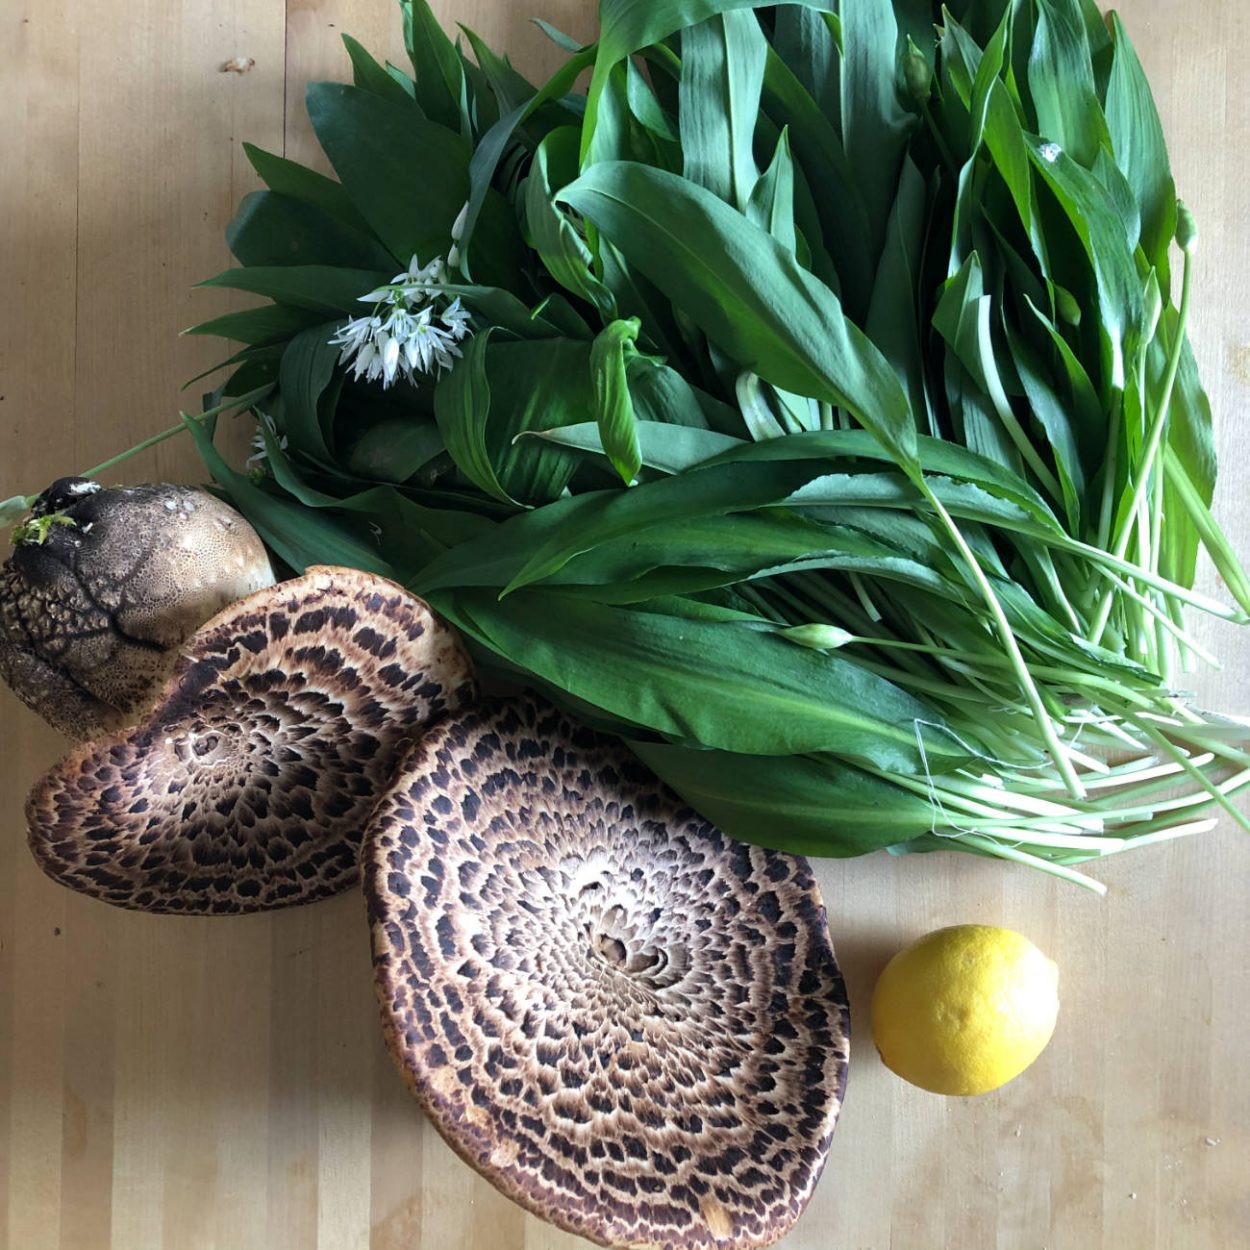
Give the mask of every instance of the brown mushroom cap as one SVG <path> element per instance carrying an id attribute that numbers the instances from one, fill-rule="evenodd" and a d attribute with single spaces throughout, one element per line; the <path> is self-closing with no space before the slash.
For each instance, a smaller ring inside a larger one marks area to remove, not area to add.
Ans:
<path id="1" fill-rule="evenodd" d="M 302 577 L 256 593 L 222 611 L 189 641 L 155 709 L 134 729 L 78 747 L 36 783 L 27 801 L 30 848 L 46 873 L 69 887 L 123 908 L 191 914 L 239 913 L 306 902 L 338 892 L 357 881 L 360 835 L 378 795 L 390 782 L 405 746 L 423 726 L 475 698 L 470 662 L 453 632 L 420 601 L 390 581 L 353 570 L 314 568 Z"/>
<path id="2" fill-rule="evenodd" d="M 274 583 L 273 573 L 262 541 L 245 519 L 227 504 L 199 488 L 162 484 L 104 489 L 85 478 L 58 480 L 35 501 L 34 516 L 60 516 L 67 523 L 50 526 L 43 542 L 18 542 L 0 573 L 0 675 L 24 703 L 63 733 L 80 741 L 133 722 L 155 699 L 186 637 L 232 601 Z"/>
<path id="3" fill-rule="evenodd" d="M 805 859 L 734 843 L 684 805 L 623 749 L 532 697 L 485 704 L 437 727 L 411 749 L 396 783 L 375 809 L 362 849 L 363 882 L 372 925 L 375 977 L 389 1047 L 416 1097 L 452 1148 L 499 1189 L 535 1214 L 601 1244 L 674 1248 L 761 1247 L 781 1237 L 801 1214 L 822 1169 L 842 1099 L 848 1056 L 848 1005 L 816 883 Z"/>

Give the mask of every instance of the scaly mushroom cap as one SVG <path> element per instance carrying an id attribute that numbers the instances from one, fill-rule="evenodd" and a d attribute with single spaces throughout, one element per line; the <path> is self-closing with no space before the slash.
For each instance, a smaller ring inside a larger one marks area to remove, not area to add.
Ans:
<path id="1" fill-rule="evenodd" d="M 848 1007 L 817 886 L 805 859 L 732 842 L 689 809 L 621 748 L 530 697 L 480 706 L 437 727 L 412 749 L 366 830 L 361 869 L 372 925 L 375 979 L 390 1049 L 414 1093 L 452 1148 L 507 1195 L 546 1220 L 602 1244 L 674 1248 L 767 1246 L 788 1231 L 805 1206 L 825 1160 L 843 1095 L 848 1053 Z"/>
<path id="2" fill-rule="evenodd" d="M 52 484 L 35 503 L 33 516 L 60 520 L 48 526 L 41 541 L 19 541 L 0 572 L 0 675 L 24 703 L 63 733 L 80 741 L 134 722 L 158 695 L 184 640 L 230 602 L 274 583 L 273 572 L 263 544 L 250 524 L 230 506 L 199 488 L 166 484 L 104 489 L 86 478 L 66 478 Z"/>
<path id="3" fill-rule="evenodd" d="M 354 570 L 314 568 L 302 577 L 254 594 L 222 611 L 189 641 L 155 709 L 135 729 L 76 748 L 36 784 L 27 801 L 30 848 L 46 873 L 71 888 L 119 906 L 148 911 L 211 914 L 246 912 L 312 901 L 347 888 L 357 880 L 360 833 L 379 794 L 390 782 L 405 746 L 424 726 L 476 697 L 469 660 L 453 633 L 424 604 L 390 581 Z"/>

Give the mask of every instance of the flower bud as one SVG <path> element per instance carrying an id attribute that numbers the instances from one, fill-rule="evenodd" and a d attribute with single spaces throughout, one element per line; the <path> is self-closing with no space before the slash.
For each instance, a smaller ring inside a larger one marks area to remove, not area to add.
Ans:
<path id="1" fill-rule="evenodd" d="M 931 95 L 933 78 L 933 67 L 909 35 L 907 51 L 904 58 L 904 79 L 909 95 L 918 105 L 923 106 L 927 103 Z"/>
<path id="2" fill-rule="evenodd" d="M 1196 252 L 1199 234 L 1196 220 L 1183 201 L 1177 201 L 1177 216 L 1176 238 L 1178 245 L 1185 254 L 1192 255 Z"/>

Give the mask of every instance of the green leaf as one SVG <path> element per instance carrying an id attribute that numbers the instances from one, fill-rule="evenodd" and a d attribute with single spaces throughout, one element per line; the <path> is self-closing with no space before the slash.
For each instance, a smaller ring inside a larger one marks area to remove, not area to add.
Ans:
<path id="1" fill-rule="evenodd" d="M 332 323 L 306 329 L 294 337 L 283 354 L 278 379 L 283 400 L 283 427 L 292 448 L 324 463 L 331 460 L 327 431 L 331 414 L 321 404 L 330 385 L 340 348 L 328 342 L 336 327 Z"/>
<path id="2" fill-rule="evenodd" d="M 506 55 L 499 56 L 471 29 L 463 23 L 459 23 L 460 28 L 469 42 L 476 60 L 498 102 L 501 115 L 522 106 L 536 94 L 537 87 L 515 69 Z"/>
<path id="3" fill-rule="evenodd" d="M 499 481 L 487 449 L 486 434 L 492 399 L 491 388 L 486 374 L 485 359 L 493 327 L 477 334 L 469 340 L 461 360 L 440 379 L 434 394 L 435 415 L 443 442 L 460 471 L 478 488 L 499 501 L 512 505 L 516 503 Z"/>
<path id="4" fill-rule="evenodd" d="M 461 237 L 462 252 L 470 254 L 479 214 L 490 190 L 501 159 L 512 141 L 515 130 L 542 105 L 565 94 L 572 86 L 578 73 L 593 61 L 595 49 L 591 47 L 573 58 L 558 70 L 538 92 L 496 121 L 477 143 L 469 167 L 470 190 Z"/>
<path id="5" fill-rule="evenodd" d="M 510 496 L 526 504 L 544 504 L 559 498 L 565 491 L 578 459 L 557 446 L 518 441 L 518 436 L 529 431 L 541 431 L 587 420 L 596 412 L 590 365 L 591 344 L 585 341 L 557 338 L 531 342 L 492 342 L 485 362 L 492 395 L 486 445 L 499 479 Z"/>
<path id="6" fill-rule="evenodd" d="M 243 148 L 250 162 L 271 191 L 315 206 L 331 216 L 360 231 L 368 231 L 368 223 L 356 209 L 342 185 L 318 172 L 245 142 Z"/>
<path id="7" fill-rule="evenodd" d="M 1071 412 L 1051 384 L 1041 360 L 1025 340 L 1008 326 L 1005 331 L 1015 367 L 1026 394 L 1032 416 L 1043 428 L 1060 483 L 1069 532 L 1080 535 L 1086 495 L 1085 459 L 1082 454 L 1074 427 L 1079 419 L 1078 412 Z M 1087 448 L 1092 444 L 1094 430 L 1086 429 Z"/>
<path id="8" fill-rule="evenodd" d="M 345 468 L 354 476 L 398 485 L 409 481 L 417 472 L 445 450 L 441 434 L 435 423 L 409 416 L 384 419 L 369 427 L 349 448 L 344 458 Z"/>
<path id="9" fill-rule="evenodd" d="M 770 48 L 766 64 L 763 95 L 766 111 L 777 126 L 787 128 L 796 163 L 796 208 L 797 223 L 816 258 L 826 247 L 836 273 L 821 276 L 826 283 L 840 282 L 840 290 L 847 293 L 849 311 L 854 318 L 866 312 L 874 270 L 869 246 L 870 228 L 862 191 L 837 132 L 786 64 Z M 811 200 L 811 214 L 804 214 L 805 200 Z"/>
<path id="10" fill-rule="evenodd" d="M 575 53 L 582 51 L 585 46 L 577 40 L 561 31 L 543 19 L 535 17 L 530 19 L 532 23 L 546 35 L 556 46 L 565 51 Z"/>
<path id="11" fill-rule="evenodd" d="M 909 399 L 911 410 L 917 417 L 926 416 L 932 430 L 923 378 L 923 353 L 918 315 L 918 294 L 921 288 L 922 249 L 925 241 L 925 217 L 927 188 L 915 164 L 907 157 L 902 167 L 897 196 L 889 217 L 865 328 L 869 337 L 890 363 Z"/>
<path id="12" fill-rule="evenodd" d="M 636 418 L 627 377 L 627 362 L 636 352 L 635 345 L 640 327 L 640 322 L 636 319 L 612 321 L 595 339 L 590 350 L 590 366 L 597 411 L 597 421 L 605 451 L 613 467 L 627 486 L 635 479 L 641 464 Z"/>
<path id="13" fill-rule="evenodd" d="M 590 249 L 577 230 L 554 201 L 555 194 L 576 177 L 576 155 L 578 134 L 575 128 L 562 128 L 551 131 L 536 150 L 525 188 L 525 218 L 528 243 L 538 254 L 545 268 L 562 287 L 591 304 L 606 321 L 616 316 L 616 302 L 611 292 L 594 272 Z"/>
<path id="14" fill-rule="evenodd" d="M 843 312 L 835 295 L 798 264 L 792 252 L 710 193 L 674 175 L 620 161 L 593 166 L 559 196 L 593 222 L 652 282 L 701 326 L 712 341 L 744 367 L 787 390 L 847 409 L 887 447 L 906 471 L 915 468 L 915 431 L 908 403 L 887 361 Z"/>
<path id="15" fill-rule="evenodd" d="M 895 199 L 902 158 L 914 118 L 900 105 L 896 88 L 898 35 L 892 0 L 856 0 L 840 7 L 843 41 L 841 81 L 841 112 L 843 145 L 848 162 L 855 171 L 866 212 L 868 259 L 874 272 L 882 247 L 887 220 Z"/>
<path id="16" fill-rule="evenodd" d="M 425 0 L 400 0 L 405 43 L 414 72 L 416 100 L 425 116 L 434 122 L 468 136 L 467 119 L 464 112 L 465 86 L 461 62 L 452 43 Z"/>
<path id="17" fill-rule="evenodd" d="M 263 344 L 290 337 L 310 325 L 321 323 L 325 312 L 279 304 L 271 304 L 221 315 L 186 329 L 185 334 L 216 336 L 251 345 Z"/>
<path id="18" fill-rule="evenodd" d="M 231 269 L 199 283 L 197 287 L 241 290 L 264 296 L 281 303 L 326 313 L 358 313 L 362 311 L 360 298 L 391 279 L 393 275 L 380 271 L 358 270 L 325 265 L 289 265 L 285 266 L 253 266 Z"/>
<path id="19" fill-rule="evenodd" d="M 372 236 L 350 226 L 313 204 L 269 191 L 251 193 L 244 197 L 236 214 L 226 229 L 226 241 L 236 259 L 244 266 L 282 266 L 317 264 L 360 269 L 383 270 L 393 267 L 393 258 Z"/>
<path id="20" fill-rule="evenodd" d="M 630 112 L 637 122 L 659 139 L 670 142 L 679 142 L 679 130 L 658 99 L 652 87 L 634 61 L 626 61 L 626 97 Z M 576 164 L 576 147 L 574 153 L 574 164 Z"/>
<path id="21" fill-rule="evenodd" d="M 707 429 L 712 427 L 699 395 L 681 373 L 666 365 L 658 364 L 653 358 L 639 357 L 632 362 L 629 372 L 629 381 L 635 409 L 644 424 L 662 424 Z"/>
<path id="22" fill-rule="evenodd" d="M 1141 213 L 1143 250 L 1150 265 L 1156 269 L 1165 298 L 1168 291 L 1168 254 L 1176 223 L 1176 195 L 1163 132 L 1150 88 L 1133 47 L 1116 13 L 1110 15 L 1115 50 L 1105 102 L 1106 120 L 1115 159 L 1133 192 Z"/>
<path id="23" fill-rule="evenodd" d="M 842 857 L 866 854 L 924 834 L 932 827 L 935 812 L 929 803 L 906 790 L 832 759 L 807 756 L 771 757 L 704 750 L 644 741 L 628 742 L 637 756 L 699 813 L 733 838 L 798 855 Z"/>
<path id="24" fill-rule="evenodd" d="M 1035 221 L 1037 209 L 1028 150 L 1023 129 L 1007 89 L 997 77 L 991 84 L 987 96 L 982 138 L 1011 195 L 1021 222 L 1033 245 L 1044 274 L 1048 272 L 1048 263 L 1044 236 Z"/>
<path id="25" fill-rule="evenodd" d="M 1142 291 L 1133 255 L 1127 247 L 1122 223 L 1107 191 L 1094 176 L 1065 153 L 1031 138 L 1028 142 L 1030 160 L 1055 195 L 1081 241 L 1095 275 L 1100 313 L 1099 333 L 1107 360 L 1109 386 L 1122 391 L 1125 386 L 1126 359 L 1132 355 L 1141 336 L 1144 314 Z"/>
<path id="26" fill-rule="evenodd" d="M 588 91 L 581 150 L 583 168 L 600 158 L 601 148 L 596 146 L 598 105 L 613 70 L 620 62 L 649 45 L 659 44 L 676 32 L 695 25 L 716 15 L 738 10 L 762 7 L 768 0 L 601 0 L 598 51 Z M 832 0 L 795 0 L 809 7 L 829 11 L 833 6 Z"/>
<path id="27" fill-rule="evenodd" d="M 990 460 L 952 442 L 920 435 L 917 440 L 917 454 L 921 468 L 926 475 L 938 475 L 975 484 L 987 492 L 1008 501 L 1031 517 L 1037 525 L 1058 533 L 1062 530 L 1045 500 L 1021 477 Z M 709 465 L 809 460 L 827 460 L 835 464 L 864 458 L 880 463 L 892 463 L 892 458 L 871 435 L 858 429 L 804 433 L 762 444 L 742 444 L 719 455 Z"/>
<path id="28" fill-rule="evenodd" d="M 311 83 L 307 89 L 308 114 L 319 141 L 357 210 L 395 257 L 405 266 L 414 254 L 425 261 L 446 254 L 451 244 L 451 226 L 469 196 L 468 151 L 463 140 L 450 130 L 414 115 L 413 110 L 356 88 L 334 83 Z"/>
<path id="29" fill-rule="evenodd" d="M 352 64 L 354 85 L 406 107 L 411 107 L 412 98 L 382 65 L 378 63 L 366 49 L 350 35 L 343 33 L 342 39 Z"/>
<path id="30" fill-rule="evenodd" d="M 546 314 L 552 303 L 549 299 L 537 308 L 531 309 L 510 291 L 497 287 L 444 282 L 441 289 L 449 296 L 462 298 L 463 303 L 493 326 L 521 338 L 530 339 L 559 337 L 563 331 Z"/>
<path id="31" fill-rule="evenodd" d="M 1043 138 L 1059 144 L 1078 165 L 1091 170 L 1098 151 L 1107 137 L 1107 126 L 1099 103 L 1085 22 L 1077 0 L 1034 0 L 1037 13 L 1036 33 L 1029 61 L 1029 83 L 1039 131 Z"/>
<path id="32" fill-rule="evenodd" d="M 685 176 L 739 209 L 745 209 L 758 177 L 753 145 L 768 47 L 753 12 L 734 10 L 683 30 L 679 124 Z"/>
<path id="33" fill-rule="evenodd" d="M 772 45 L 781 61 L 790 69 L 820 110 L 840 132 L 841 124 L 841 53 L 829 25 L 829 15 L 795 5 L 783 5 L 775 10 Z"/>
<path id="34" fill-rule="evenodd" d="M 697 466 L 739 445 L 741 440 L 711 430 L 686 426 L 661 424 L 651 421 L 641 421 L 637 430 L 642 465 L 667 474 L 676 474 Z M 581 423 L 543 432 L 536 437 L 585 452 L 606 456 L 598 423 Z"/>
<path id="35" fill-rule="evenodd" d="M 923 730 L 928 766 L 937 772 L 963 762 L 967 755 L 941 730 L 942 718 L 935 709 L 842 657 L 822 654 L 734 624 L 677 619 L 662 613 L 625 609 L 553 592 L 525 592 L 501 604 L 490 591 L 461 591 L 434 595 L 434 606 L 476 640 L 568 693 L 610 713 L 679 739 L 746 754 L 786 755 L 811 751 L 832 751 L 847 759 L 912 774 L 922 770 L 916 723 L 937 728 Z"/>
<path id="36" fill-rule="evenodd" d="M 745 208 L 747 218 L 769 232 L 779 243 L 793 251 L 796 247 L 794 204 L 794 168 L 788 138 L 788 131 L 783 128 L 777 143 L 772 161 L 756 182 Z"/>

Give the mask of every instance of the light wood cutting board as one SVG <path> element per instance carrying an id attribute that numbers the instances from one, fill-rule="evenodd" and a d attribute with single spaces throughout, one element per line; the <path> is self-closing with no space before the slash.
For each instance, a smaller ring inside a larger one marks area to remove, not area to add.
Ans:
<path id="1" fill-rule="evenodd" d="M 824 1180 L 786 1250 L 1228 1250 L 1250 1246 L 1250 905 L 1250 839 L 1224 826 L 1217 833 L 1105 863 L 1106 901 L 1030 873 L 954 855 L 828 863 L 819 870 L 858 1025 L 848 1100 Z M 562 1250 L 583 1244 L 523 1215 L 455 1159 L 409 1101 L 380 1044 L 360 902 L 353 895 L 299 912 L 221 922 L 151 918 L 112 910 L 57 889 L 38 874 L 23 848 L 22 795 L 61 743 L 0 691 L 0 1246 L 22 1250 Z M 0 497 L 37 490 L 57 475 L 92 464 L 175 420 L 181 382 L 217 358 L 216 343 L 176 337 L 178 329 L 231 307 L 231 296 L 188 289 L 229 262 L 221 233 L 241 194 L 257 185 L 239 145 L 245 138 L 305 161 L 317 156 L 300 104 L 307 79 L 348 76 L 341 31 L 401 59 L 397 14 L 387 0 L 4 0 L 0 5 L 0 292 Z M 1243 552 L 1250 552 L 1250 428 L 1242 418 L 1250 392 L 1250 219 L 1245 200 L 1250 132 L 1244 74 L 1250 7 L 1239 0 L 1126 0 L 1122 11 L 1157 93 L 1180 186 L 1204 230 L 1193 335 L 1219 419 L 1224 484 L 1218 511 Z M 905 1086 L 882 1068 L 867 1037 L 867 994 L 888 955 L 922 931 L 969 920 L 1020 928 L 1060 962 L 1063 1006 L 1056 1039 L 1027 1077 L 982 1100 L 943 1100 Z M 439 13 L 467 23 L 536 74 L 553 58 L 527 17 L 532 11 L 577 36 L 593 29 L 589 0 L 441 0 Z M 1198 684 L 1210 705 L 1250 709 L 1250 660 L 1245 641 L 1204 626 L 1228 667 Z M 125 467 L 128 480 L 197 480 L 200 470 L 186 442 L 173 441 Z"/>

